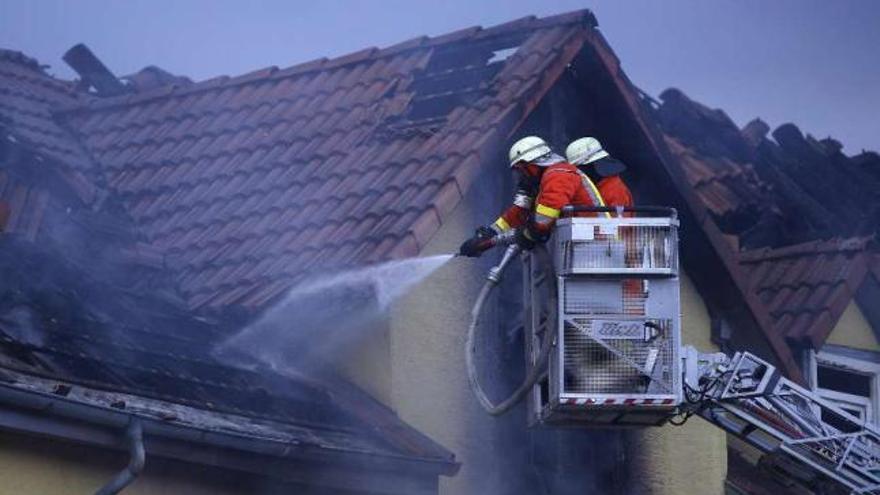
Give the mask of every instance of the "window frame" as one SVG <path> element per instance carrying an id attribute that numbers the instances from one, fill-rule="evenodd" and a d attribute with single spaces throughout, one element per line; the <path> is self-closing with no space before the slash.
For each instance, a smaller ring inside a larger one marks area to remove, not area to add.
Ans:
<path id="1" fill-rule="evenodd" d="M 842 355 L 826 350 L 809 352 L 809 377 L 811 388 L 823 398 L 833 402 L 844 410 L 857 409 L 865 411 L 867 419 L 875 425 L 880 424 L 880 363 L 873 362 Z M 845 372 L 858 374 L 870 376 L 870 398 L 857 395 L 819 387 L 817 377 L 818 367 L 820 365 L 835 368 Z"/>

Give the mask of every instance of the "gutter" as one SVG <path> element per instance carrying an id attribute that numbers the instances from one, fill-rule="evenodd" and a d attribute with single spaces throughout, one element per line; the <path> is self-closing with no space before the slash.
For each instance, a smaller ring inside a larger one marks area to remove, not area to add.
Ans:
<path id="1" fill-rule="evenodd" d="M 149 441 L 149 450 L 151 455 L 258 474 L 296 483 L 311 483 L 351 490 L 363 487 L 365 478 L 375 479 L 377 470 L 383 474 L 370 489 L 383 494 L 436 494 L 436 476 L 455 474 L 461 466 L 454 461 L 371 452 L 359 452 L 336 447 L 277 439 L 253 437 L 242 433 L 213 431 L 199 426 L 174 424 L 166 420 L 103 406 L 79 402 L 45 392 L 18 388 L 0 380 L 0 404 L 11 407 L 0 407 L 0 428 L 31 434 L 61 438 L 75 442 L 113 448 L 119 448 L 118 436 L 113 430 L 140 428 L 141 442 L 132 441 L 137 432 L 129 433 L 132 458 L 128 466 L 106 488 L 123 478 L 131 483 L 143 467 L 138 451 L 145 435 Z M 340 475 L 340 464 L 351 469 L 353 476 Z M 426 486 L 427 477 L 433 477 L 433 491 Z M 103 495 L 118 492 L 107 491 L 95 495 Z"/>

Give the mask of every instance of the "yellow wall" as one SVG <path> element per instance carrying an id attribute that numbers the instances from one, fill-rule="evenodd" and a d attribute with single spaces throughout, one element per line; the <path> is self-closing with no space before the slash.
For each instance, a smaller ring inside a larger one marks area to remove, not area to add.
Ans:
<path id="1" fill-rule="evenodd" d="M 455 453 L 463 467 L 455 477 L 441 477 L 441 494 L 492 493 L 492 473 L 484 463 L 496 460 L 503 454 L 492 449 L 493 418 L 483 411 L 472 396 L 468 383 L 464 358 L 465 333 L 469 323 L 469 313 L 475 296 L 483 282 L 486 269 L 481 266 L 486 260 L 455 258 L 398 301 L 392 308 L 390 345 L 392 358 L 391 379 L 391 405 L 402 419 Z M 454 252 L 462 240 L 472 235 L 477 215 L 469 201 L 462 202 L 422 252 L 422 256 Z"/>
<path id="2" fill-rule="evenodd" d="M 705 303 L 688 276 L 685 272 L 681 278 L 681 300 L 682 322 L 682 340 L 685 345 L 691 345 L 704 352 L 718 352 L 718 347 L 711 341 L 711 321 Z"/>
<path id="3" fill-rule="evenodd" d="M 632 449 L 635 463 L 639 467 L 640 477 L 635 481 L 634 492 L 656 494 L 722 494 L 727 464 L 726 434 L 722 430 L 698 417 L 693 417 L 682 427 L 667 425 L 662 427 L 640 430 L 635 434 L 640 441 Z M 704 302 L 687 275 L 681 276 L 682 329 L 682 340 L 684 345 L 691 345 L 705 352 L 719 351 L 717 347 L 711 340 L 711 321 Z"/>
<path id="4" fill-rule="evenodd" d="M 127 464 L 128 458 L 126 453 L 106 451 L 90 447 L 4 432 L 0 432 L 0 495 L 56 495 L 91 494 L 105 484 Z M 228 474 L 219 475 L 217 470 L 169 462 L 148 457 L 143 475 L 122 493 L 126 495 L 155 495 L 176 494 L 199 495 L 225 495 L 253 493 L 254 486 L 243 486 L 238 482 L 222 481 L 223 477 L 229 478 Z"/>
<path id="5" fill-rule="evenodd" d="M 826 341 L 826 343 L 873 351 L 880 351 L 880 347 L 872 329 L 861 310 L 854 301 L 849 304 Z"/>

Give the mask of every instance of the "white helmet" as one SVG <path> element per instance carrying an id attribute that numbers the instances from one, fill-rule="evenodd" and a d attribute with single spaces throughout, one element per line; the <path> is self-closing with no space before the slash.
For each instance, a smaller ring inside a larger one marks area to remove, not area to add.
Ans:
<path id="1" fill-rule="evenodd" d="M 566 149 L 566 157 L 569 163 L 576 165 L 584 165 L 609 156 L 609 154 L 602 147 L 601 143 L 596 139 L 592 137 L 584 137 L 571 142 Z"/>
<path id="2" fill-rule="evenodd" d="M 510 149 L 509 156 L 510 166 L 513 167 L 516 163 L 521 161 L 532 162 L 539 158 L 552 152 L 551 148 L 547 144 L 544 140 L 536 136 L 527 136 L 515 142 Z"/>

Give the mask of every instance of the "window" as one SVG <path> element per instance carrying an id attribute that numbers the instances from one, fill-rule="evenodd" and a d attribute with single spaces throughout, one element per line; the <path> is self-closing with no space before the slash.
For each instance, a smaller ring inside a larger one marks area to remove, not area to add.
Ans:
<path id="1" fill-rule="evenodd" d="M 826 351 L 811 354 L 810 367 L 811 383 L 820 396 L 835 403 L 839 408 L 856 417 L 876 424 L 880 423 L 880 408 L 877 403 L 880 398 L 880 363 Z M 823 420 L 835 426 L 835 418 L 823 415 Z"/>

